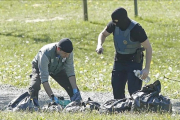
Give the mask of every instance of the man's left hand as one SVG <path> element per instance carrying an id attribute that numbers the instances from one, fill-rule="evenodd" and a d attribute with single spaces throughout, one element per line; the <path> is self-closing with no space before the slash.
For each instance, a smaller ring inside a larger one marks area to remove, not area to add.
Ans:
<path id="1" fill-rule="evenodd" d="M 77 92 L 70 98 L 72 102 L 73 101 L 78 101 L 78 102 L 82 100 L 80 92 L 79 91 Z"/>

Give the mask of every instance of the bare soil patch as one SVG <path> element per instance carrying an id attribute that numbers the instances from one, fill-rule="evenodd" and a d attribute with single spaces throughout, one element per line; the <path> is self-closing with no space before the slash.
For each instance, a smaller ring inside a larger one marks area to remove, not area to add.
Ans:
<path id="1" fill-rule="evenodd" d="M 8 104 L 11 101 L 15 98 L 22 94 L 22 93 L 27 91 L 29 89 L 25 88 L 19 88 L 9 85 L 0 85 L 0 110 L 4 110 L 5 108 Z M 102 103 L 103 103 L 107 101 L 108 100 L 113 99 L 113 96 L 111 92 L 81 92 L 82 98 L 83 100 L 87 100 L 89 96 L 92 100 Z M 39 103 L 41 107 L 50 102 L 50 100 L 48 96 L 47 95 L 44 90 L 40 90 L 39 95 Z M 173 105 L 173 113 L 177 113 L 180 114 L 180 101 L 177 99 L 171 99 L 171 101 Z M 66 92 L 62 90 L 53 89 L 54 94 L 56 95 L 63 96 L 68 99 L 70 99 L 69 98 Z"/>

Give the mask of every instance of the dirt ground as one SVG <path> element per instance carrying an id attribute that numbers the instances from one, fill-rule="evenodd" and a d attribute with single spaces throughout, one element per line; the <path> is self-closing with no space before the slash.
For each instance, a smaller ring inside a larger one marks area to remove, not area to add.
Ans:
<path id="1" fill-rule="evenodd" d="M 17 97 L 28 90 L 28 88 L 17 88 L 13 86 L 9 85 L 0 85 L 0 110 L 4 110 L 4 109 L 9 102 L 13 100 L 13 99 Z M 113 99 L 112 93 L 108 92 L 109 93 L 92 92 L 81 92 L 82 99 L 86 101 L 86 99 L 87 101 L 89 96 L 93 101 L 96 101 L 102 103 L 107 101 L 108 100 Z M 47 95 L 44 90 L 40 90 L 39 95 L 39 102 L 40 106 L 42 106 L 49 103 L 50 101 L 49 97 Z M 53 93 L 58 96 L 62 96 L 67 99 L 69 99 L 68 94 L 63 90 L 61 90 L 53 89 Z"/>
<path id="2" fill-rule="evenodd" d="M 13 86 L 9 85 L 0 85 L 0 110 L 3 111 L 10 101 L 17 97 L 23 93 L 27 91 L 27 88 L 17 88 Z M 106 93 L 104 92 L 81 92 L 81 95 L 83 100 L 87 100 L 89 96 L 93 101 L 96 101 L 102 103 L 106 102 L 108 100 L 113 99 L 113 96 L 111 92 Z M 49 98 L 45 92 L 44 90 L 40 90 L 39 95 L 39 103 L 41 107 L 50 102 Z M 173 113 L 177 113 L 180 114 L 180 100 L 175 99 L 171 99 L 171 101 L 173 105 Z M 68 99 L 69 99 L 67 93 L 65 91 L 61 90 L 52 89 L 55 95 L 63 96 Z"/>

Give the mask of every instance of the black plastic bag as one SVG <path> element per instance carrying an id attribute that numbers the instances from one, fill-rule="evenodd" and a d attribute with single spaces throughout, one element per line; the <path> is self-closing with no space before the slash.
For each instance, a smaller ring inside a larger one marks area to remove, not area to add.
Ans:
<path id="1" fill-rule="evenodd" d="M 136 111 L 141 112 L 145 111 L 162 112 L 172 112 L 172 104 L 169 98 L 166 97 L 162 95 L 160 95 L 161 89 L 161 85 L 159 80 L 157 80 L 152 84 L 148 84 L 150 85 L 145 86 L 140 90 L 132 94 L 132 98 L 134 99 L 132 106 L 132 111 Z"/>
<path id="2" fill-rule="evenodd" d="M 102 113 L 109 114 L 116 113 L 120 113 L 126 111 L 130 111 L 131 109 L 132 103 L 132 99 L 130 98 L 126 98 L 122 99 L 113 99 L 109 100 L 102 105 L 100 107 L 99 112 Z"/>
<path id="3" fill-rule="evenodd" d="M 48 105 L 44 105 L 42 108 L 42 111 L 45 112 L 61 112 L 63 108 L 62 106 L 54 102 L 50 102 Z"/>
<path id="4" fill-rule="evenodd" d="M 87 101 L 73 101 L 66 106 L 63 110 L 63 112 L 79 112 L 90 111 L 90 113 L 93 109 L 94 110 L 98 111 L 100 106 L 100 103 L 96 102 L 89 98 L 88 99 Z"/>
<path id="5" fill-rule="evenodd" d="M 39 110 L 39 106 L 38 101 L 37 99 L 31 98 L 30 94 L 27 92 L 26 92 L 22 94 L 21 95 L 14 99 L 7 105 L 6 110 L 11 111 L 26 111 L 24 110 L 33 111 L 37 111 Z"/>
<path id="6" fill-rule="evenodd" d="M 99 111 L 100 106 L 101 106 L 99 102 L 94 101 L 89 97 L 87 101 L 84 101 L 85 106 L 86 110 L 93 111 L 91 110 L 95 110 Z"/>

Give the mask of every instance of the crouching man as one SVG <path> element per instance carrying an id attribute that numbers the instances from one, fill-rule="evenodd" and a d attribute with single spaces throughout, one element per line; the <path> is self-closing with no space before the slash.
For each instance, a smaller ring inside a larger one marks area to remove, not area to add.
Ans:
<path id="1" fill-rule="evenodd" d="M 65 39 L 61 39 L 58 43 L 54 43 L 48 44 L 42 47 L 39 51 L 35 57 L 32 62 L 32 71 L 31 78 L 30 89 L 33 89 L 33 91 L 31 95 L 34 99 L 38 101 L 38 95 L 40 88 L 41 83 L 42 83 L 45 90 L 51 100 L 53 99 L 57 103 L 58 103 L 58 99 L 55 95 L 54 98 L 51 98 L 51 95 L 53 95 L 53 92 L 48 82 L 49 75 L 50 76 L 61 86 L 65 89 L 69 96 L 72 102 L 73 101 L 78 101 L 82 100 L 79 90 L 76 83 L 76 79 L 74 70 L 73 53 L 73 47 L 72 42 L 67 38 L 63 38 Z"/>

